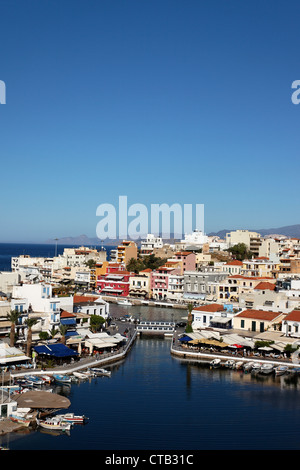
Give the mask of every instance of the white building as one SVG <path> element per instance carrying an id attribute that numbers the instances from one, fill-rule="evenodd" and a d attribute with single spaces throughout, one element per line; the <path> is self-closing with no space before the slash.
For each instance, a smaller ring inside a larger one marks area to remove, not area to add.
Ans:
<path id="1" fill-rule="evenodd" d="M 163 241 L 161 237 L 157 237 L 152 234 L 147 234 L 147 235 L 146 239 L 141 241 L 141 245 L 140 252 L 141 255 L 148 255 L 152 253 L 154 249 L 158 249 L 163 248 Z"/>
<path id="2" fill-rule="evenodd" d="M 204 234 L 201 230 L 195 230 L 190 234 L 185 234 L 185 236 L 184 240 L 181 240 L 181 245 L 182 243 L 183 248 L 190 247 L 195 247 L 195 249 L 199 249 L 202 248 L 203 244 L 204 244 L 208 243 L 209 237 Z"/>

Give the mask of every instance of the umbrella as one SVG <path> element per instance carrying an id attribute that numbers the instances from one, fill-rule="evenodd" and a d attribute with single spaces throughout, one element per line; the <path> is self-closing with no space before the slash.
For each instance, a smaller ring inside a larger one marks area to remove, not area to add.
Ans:
<path id="1" fill-rule="evenodd" d="M 233 345 L 229 345 L 229 347 L 238 348 L 243 348 L 243 346 L 238 344 L 231 344 Z"/>

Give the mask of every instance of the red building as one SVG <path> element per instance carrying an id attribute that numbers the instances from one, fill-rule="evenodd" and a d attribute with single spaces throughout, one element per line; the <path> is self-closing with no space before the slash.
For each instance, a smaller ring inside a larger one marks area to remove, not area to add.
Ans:
<path id="1" fill-rule="evenodd" d="M 100 294 L 105 295 L 120 296 L 125 297 L 129 295 L 129 280 L 132 273 L 125 270 L 125 268 L 122 264 L 116 263 L 109 263 L 106 269 L 106 274 L 97 276 L 97 289 Z"/>

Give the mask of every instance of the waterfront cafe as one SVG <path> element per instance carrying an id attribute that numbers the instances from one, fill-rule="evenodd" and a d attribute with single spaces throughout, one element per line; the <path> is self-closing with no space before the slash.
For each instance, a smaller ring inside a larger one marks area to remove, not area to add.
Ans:
<path id="1" fill-rule="evenodd" d="M 70 362 L 79 356 L 78 352 L 68 347 L 62 343 L 57 343 L 53 344 L 47 343 L 49 344 L 38 345 L 33 348 L 35 352 L 38 356 L 38 360 L 43 363 L 43 361 L 47 361 L 51 359 L 55 360 L 59 365 L 66 362 Z"/>
<path id="2" fill-rule="evenodd" d="M 128 339 L 118 333 L 113 336 L 109 335 L 105 332 L 101 333 L 90 334 L 85 340 L 85 348 L 88 349 L 90 356 L 97 353 L 101 354 L 109 352 L 113 352 L 119 349 Z"/>

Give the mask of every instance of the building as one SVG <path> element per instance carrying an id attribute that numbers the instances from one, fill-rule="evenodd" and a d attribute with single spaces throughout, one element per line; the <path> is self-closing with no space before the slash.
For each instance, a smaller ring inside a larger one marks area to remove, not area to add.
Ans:
<path id="1" fill-rule="evenodd" d="M 110 254 L 111 262 L 122 264 L 123 264 L 125 267 L 131 258 L 136 259 L 137 259 L 138 251 L 136 243 L 132 241 L 123 240 L 123 242 L 117 246 L 117 248 L 113 250 L 111 250 Z"/>
<path id="2" fill-rule="evenodd" d="M 193 318 L 192 325 L 193 330 L 207 328 L 223 328 L 227 329 L 231 328 L 232 320 L 234 313 L 233 309 L 231 305 L 226 305 L 215 303 L 194 308 L 191 313 Z"/>
<path id="3" fill-rule="evenodd" d="M 271 277 L 275 278 L 279 270 L 279 263 L 274 262 L 264 257 L 259 258 L 255 258 L 250 260 L 244 260 L 243 265 L 241 269 L 241 275 L 246 276 L 255 277 L 253 276 L 262 277 Z"/>
<path id="4" fill-rule="evenodd" d="M 142 271 L 141 271 L 137 274 L 132 274 L 134 275 L 130 276 L 129 283 L 130 281 L 129 290 L 129 294 L 131 297 L 142 298 L 150 298 L 151 296 L 151 269 L 146 269 Z"/>
<path id="5" fill-rule="evenodd" d="M 141 241 L 140 254 L 142 256 L 147 256 L 154 253 L 154 250 L 163 248 L 163 241 L 161 237 L 157 237 L 152 234 L 147 234 L 147 235 L 146 239 Z"/>
<path id="6" fill-rule="evenodd" d="M 210 271 L 185 271 L 184 276 L 184 293 L 183 298 L 189 300 L 217 300 L 218 298 L 219 283 L 223 281 L 228 277 L 227 273 Z"/>
<path id="7" fill-rule="evenodd" d="M 185 271 L 195 271 L 196 269 L 196 254 L 192 252 L 188 251 L 180 251 L 175 253 L 175 254 L 171 260 L 176 260 L 180 262 L 181 270 L 181 274 L 184 274 Z"/>
<path id="8" fill-rule="evenodd" d="M 254 277 L 238 275 L 232 275 L 221 281 L 220 282 L 218 288 L 218 297 L 220 301 L 226 299 L 229 301 L 235 302 L 239 302 L 241 294 L 247 294 L 253 291 L 258 284 L 264 281 L 276 284 L 276 280 L 268 277 Z"/>
<path id="9" fill-rule="evenodd" d="M 261 235 L 256 232 L 245 230 L 237 230 L 226 233 L 226 242 L 229 248 L 240 243 L 245 244 L 250 251 L 255 255 L 253 256 L 259 256 L 259 249 L 261 242 Z"/>
<path id="10" fill-rule="evenodd" d="M 237 275 L 241 274 L 241 271 L 243 266 L 243 262 L 239 260 L 231 260 L 222 265 L 222 272 L 226 273 L 229 275 Z"/>
<path id="11" fill-rule="evenodd" d="M 243 330 L 245 331 L 260 332 L 260 333 L 269 330 L 280 330 L 282 322 L 285 318 L 285 314 L 281 312 L 277 312 L 264 310 L 246 309 L 241 312 L 236 314 L 233 318 L 233 328 Z"/>
<path id="12" fill-rule="evenodd" d="M 105 295 L 118 296 L 125 297 L 129 295 L 130 278 L 133 273 L 126 271 L 123 263 L 109 263 L 106 269 L 106 274 L 98 276 L 97 281 L 97 289 L 100 294 Z"/>
<path id="13" fill-rule="evenodd" d="M 283 322 L 282 323 L 282 332 L 287 336 L 300 337 L 300 310 L 294 310 L 289 313 L 286 316 Z"/>

